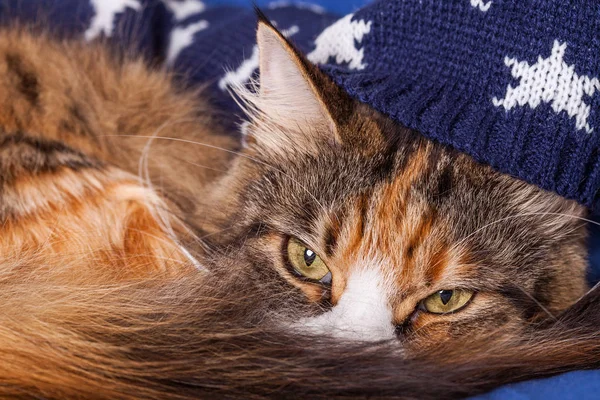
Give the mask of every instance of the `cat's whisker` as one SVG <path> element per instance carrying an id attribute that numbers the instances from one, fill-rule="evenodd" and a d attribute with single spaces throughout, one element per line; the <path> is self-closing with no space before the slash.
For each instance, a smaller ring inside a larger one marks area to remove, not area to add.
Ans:
<path id="1" fill-rule="evenodd" d="M 111 134 L 109 135 L 99 135 L 106 137 L 119 137 L 155 139 L 162 140 L 168 140 L 201 146 L 212 149 L 225 152 L 231 154 L 242 157 L 262 165 L 266 166 L 270 168 L 275 168 L 269 164 L 257 159 L 247 155 L 239 151 L 232 150 L 218 146 L 191 140 L 186 139 L 161 136 L 140 135 L 128 134 Z"/>
<path id="2" fill-rule="evenodd" d="M 43 243 L 40 248 L 44 248 L 49 245 L 50 238 L 52 238 L 58 226 L 58 223 L 61 217 L 62 216 L 66 206 L 66 204 L 63 204 L 56 214 L 56 218 L 52 226 L 53 226 L 52 230 L 51 231 L 48 235 Z"/>
<path id="3" fill-rule="evenodd" d="M 138 167 L 138 174 L 149 190 L 155 192 L 155 190 L 151 179 L 148 159 L 151 145 L 160 132 L 169 127 L 179 124 L 189 122 L 193 122 L 197 119 L 191 118 L 182 118 L 174 121 L 167 121 L 158 127 L 151 136 L 147 138 L 147 142 L 142 150 Z M 173 229 L 173 228 L 169 219 L 166 215 L 168 212 L 157 212 L 155 216 L 158 222 L 171 238 L 171 239 L 177 243 L 188 259 L 200 268 L 200 265 L 194 257 L 184 247 L 179 244 L 179 240 Z M 158 211 L 159 207 L 154 207 Z"/>
<path id="4" fill-rule="evenodd" d="M 570 230 L 563 233 L 564 236 L 567 237 L 573 233 L 576 232 L 581 229 L 585 227 L 588 223 L 582 223 L 582 224 L 575 226 Z"/>
<path id="5" fill-rule="evenodd" d="M 197 145 L 225 152 L 236 155 L 265 166 L 274 170 L 282 174 L 296 184 L 312 198 L 319 206 L 322 210 L 326 211 L 327 209 L 307 188 L 294 178 L 279 168 L 277 168 L 272 165 L 257 159 L 241 152 L 227 149 L 222 147 L 196 141 L 185 139 L 151 135 L 139 135 L 117 134 L 112 135 L 101 135 L 107 137 L 132 137 L 173 141 Z"/>
<path id="6" fill-rule="evenodd" d="M 221 169 L 214 168 L 204 165 L 196 163 L 186 160 L 180 160 L 182 161 L 189 164 L 200 168 L 209 170 L 222 173 L 227 173 L 228 171 Z"/>
<path id="7" fill-rule="evenodd" d="M 206 234 L 197 238 L 200 240 L 201 240 L 229 231 L 234 229 L 238 226 L 234 225 L 227 228 L 222 229 L 217 231 Z"/>
<path id="8" fill-rule="evenodd" d="M 503 222 L 517 218 L 521 218 L 529 216 L 555 216 L 566 217 L 576 219 L 598 226 L 600 226 L 600 223 L 587 218 L 581 217 L 580 216 L 563 213 L 549 212 L 530 212 L 528 213 L 524 213 L 512 215 L 495 220 L 477 229 L 466 236 L 452 246 L 454 250 L 460 249 L 460 245 L 461 246 L 469 239 L 478 233 L 499 223 Z"/>
<path id="9" fill-rule="evenodd" d="M 534 297 L 534 296 L 529 293 L 518 284 L 513 282 L 513 286 L 517 288 L 518 289 L 529 298 L 546 314 L 553 320 L 556 322 L 557 321 L 557 317 Z"/>
<path id="10" fill-rule="evenodd" d="M 166 244 L 171 245 L 174 243 L 162 237 L 158 236 L 146 231 L 135 228 L 128 227 L 127 230 L 129 232 L 137 232 L 143 235 L 154 239 L 160 242 Z"/>
<path id="11" fill-rule="evenodd" d="M 178 124 L 189 122 L 194 122 L 197 120 L 194 118 L 183 118 L 175 120 L 168 120 L 161 125 L 148 137 L 143 136 L 148 139 L 141 152 L 140 159 L 138 166 L 138 175 L 145 178 L 151 186 L 149 174 L 148 157 L 151 145 L 155 138 L 157 138 L 159 133 L 168 127 L 171 127 Z M 134 137 L 142 137 L 138 135 L 128 135 Z"/>

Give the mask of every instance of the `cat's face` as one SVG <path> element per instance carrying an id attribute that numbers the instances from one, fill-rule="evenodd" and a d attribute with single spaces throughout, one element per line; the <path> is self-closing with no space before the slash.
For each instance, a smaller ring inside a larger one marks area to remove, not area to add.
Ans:
<path id="1" fill-rule="evenodd" d="M 258 34 L 261 62 L 260 95 L 242 94 L 253 119 L 248 131 L 248 147 L 225 182 L 233 199 L 221 224 L 228 230 L 227 244 L 237 244 L 236 257 L 249 263 L 261 279 L 276 281 L 297 301 L 273 311 L 288 316 L 287 323 L 312 332 L 362 340 L 400 339 L 408 346 L 426 345 L 461 336 L 507 328 L 516 332 L 569 306 L 585 292 L 585 225 L 580 218 L 585 211 L 575 203 L 496 172 L 459 153 L 390 122 L 387 118 L 348 98 L 291 48 L 274 29 L 262 22 Z M 315 305 L 307 309 L 294 307 L 299 301 Z"/>

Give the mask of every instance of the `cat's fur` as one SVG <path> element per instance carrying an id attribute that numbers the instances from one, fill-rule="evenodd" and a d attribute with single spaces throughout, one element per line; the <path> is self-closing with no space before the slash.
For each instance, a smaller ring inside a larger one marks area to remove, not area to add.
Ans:
<path id="1" fill-rule="evenodd" d="M 211 111 L 195 94 L 179 91 L 164 72 L 151 72 L 143 62 L 112 56 L 102 47 L 55 41 L 17 29 L 0 33 L 0 210 L 2 218 L 0 273 L 0 395 L 5 397 L 96 398 L 296 397 L 364 396 L 417 398 L 458 397 L 481 392 L 503 383 L 575 369 L 600 367 L 599 291 L 585 292 L 585 210 L 575 203 L 498 173 L 400 126 L 345 95 L 263 20 L 258 34 L 261 53 L 261 87 L 258 95 L 238 90 L 251 118 L 247 147 L 236 157 L 237 142 L 211 119 Z M 282 245 L 289 234 L 302 239 L 322 256 L 335 276 L 331 288 L 298 280 L 282 265 Z M 479 292 L 466 310 L 446 316 L 431 316 L 415 308 L 419 300 L 437 290 L 462 286 Z M 375 299 L 361 313 L 355 287 L 367 277 L 376 284 L 365 287 L 365 299 Z M 353 339 L 384 339 L 374 343 Z"/>

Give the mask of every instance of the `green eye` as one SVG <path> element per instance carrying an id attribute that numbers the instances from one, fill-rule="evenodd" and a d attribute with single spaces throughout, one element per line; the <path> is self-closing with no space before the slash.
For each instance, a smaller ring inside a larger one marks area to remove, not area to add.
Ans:
<path id="1" fill-rule="evenodd" d="M 290 238 L 287 245 L 287 257 L 295 272 L 305 278 L 327 284 L 331 284 L 331 272 L 319 256 L 312 250 L 295 238 Z"/>
<path id="2" fill-rule="evenodd" d="M 431 295 L 422 301 L 421 305 L 426 311 L 435 314 L 445 314 L 455 312 L 461 309 L 470 301 L 474 294 L 473 291 L 461 289 L 456 289 L 452 290 L 441 290 Z"/>

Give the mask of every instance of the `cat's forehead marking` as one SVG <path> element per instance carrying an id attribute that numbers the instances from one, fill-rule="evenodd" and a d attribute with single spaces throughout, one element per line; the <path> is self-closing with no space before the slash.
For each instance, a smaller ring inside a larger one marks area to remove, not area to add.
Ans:
<path id="1" fill-rule="evenodd" d="M 424 290 L 438 282 L 455 274 L 451 269 L 456 268 L 460 254 L 452 248 L 448 235 L 449 228 L 435 206 L 428 201 L 423 190 L 418 188 L 424 179 L 431 179 L 427 175 L 431 161 L 430 146 L 426 145 L 418 148 L 411 154 L 393 180 L 381 183 L 371 191 L 356 196 L 350 205 L 350 209 L 344 221 L 343 233 L 337 237 L 339 246 L 335 263 L 340 282 L 332 292 L 334 304 L 342 296 L 346 280 L 350 279 L 357 260 L 379 259 L 383 262 L 367 263 L 364 267 L 381 269 L 380 273 L 391 279 L 394 283 L 395 298 L 408 296 L 414 290 Z"/>

